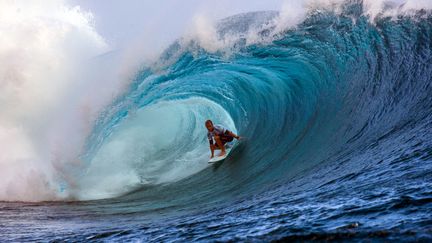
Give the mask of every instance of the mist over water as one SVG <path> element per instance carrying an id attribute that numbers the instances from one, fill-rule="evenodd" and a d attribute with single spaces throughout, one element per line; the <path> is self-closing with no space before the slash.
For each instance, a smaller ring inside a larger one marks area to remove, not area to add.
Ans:
<path id="1" fill-rule="evenodd" d="M 1 1 L 0 6 L 0 27 L 2 34 L 0 38 L 0 74 L 1 80 L 0 101 L 0 142 L 2 149 L 1 166 L 0 200 L 54 200 L 59 198 L 57 192 L 57 179 L 62 176 L 59 170 L 65 163 L 75 163 L 77 151 L 80 151 L 82 142 L 89 131 L 92 113 L 87 107 L 93 107 L 94 99 L 78 90 L 80 86 L 86 85 L 85 81 L 77 76 L 77 71 L 83 69 L 82 64 L 92 57 L 108 50 L 107 44 L 91 25 L 91 14 L 83 11 L 76 7 L 66 7 L 62 1 L 46 1 L 42 4 L 35 1 Z"/>

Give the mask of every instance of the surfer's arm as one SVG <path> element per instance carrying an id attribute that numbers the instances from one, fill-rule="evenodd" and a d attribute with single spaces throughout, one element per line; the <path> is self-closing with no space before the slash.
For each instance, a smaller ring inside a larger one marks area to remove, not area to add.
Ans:
<path id="1" fill-rule="evenodd" d="M 237 139 L 237 140 L 241 138 L 240 137 L 233 133 L 234 132 L 228 131 L 228 134 L 233 137 Z"/>
<path id="2" fill-rule="evenodd" d="M 215 157 L 214 156 L 214 148 L 211 144 L 210 146 L 211 154 L 211 158 Z"/>
<path id="3" fill-rule="evenodd" d="M 215 157 L 214 156 L 214 151 L 213 140 L 212 139 L 210 140 L 209 138 L 209 145 L 211 152 L 211 158 Z"/>

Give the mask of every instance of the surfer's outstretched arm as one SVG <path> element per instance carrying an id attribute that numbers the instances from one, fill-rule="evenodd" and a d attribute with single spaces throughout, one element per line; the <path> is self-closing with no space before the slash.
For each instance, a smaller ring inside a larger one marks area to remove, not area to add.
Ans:
<path id="1" fill-rule="evenodd" d="M 241 137 L 237 135 L 230 131 L 228 131 L 229 135 L 237 139 L 238 141 L 240 138 Z"/>

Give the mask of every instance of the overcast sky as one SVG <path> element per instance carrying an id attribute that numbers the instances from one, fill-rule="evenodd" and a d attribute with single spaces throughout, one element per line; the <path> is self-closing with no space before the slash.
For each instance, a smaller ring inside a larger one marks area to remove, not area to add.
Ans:
<path id="1" fill-rule="evenodd" d="M 79 5 L 82 10 L 89 11 L 93 13 L 97 31 L 108 41 L 113 48 L 122 48 L 126 46 L 130 43 L 139 40 L 146 40 L 149 44 L 157 46 L 165 46 L 183 34 L 191 23 L 193 17 L 199 14 L 207 16 L 211 19 L 219 19 L 239 13 L 263 10 L 279 10 L 284 0 L 178 0 L 164 0 L 162 1 L 150 0 L 69 0 L 70 5 Z"/>

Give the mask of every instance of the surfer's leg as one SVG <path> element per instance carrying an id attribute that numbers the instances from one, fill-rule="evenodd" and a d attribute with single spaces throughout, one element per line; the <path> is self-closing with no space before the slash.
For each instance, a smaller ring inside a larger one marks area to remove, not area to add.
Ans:
<path id="1" fill-rule="evenodd" d="M 219 156 L 225 155 L 226 151 L 225 153 L 225 148 L 224 144 L 221 139 L 222 139 L 223 136 L 215 136 L 215 140 L 218 148 L 219 147 L 221 151 L 221 152 Z"/>
<path id="2" fill-rule="evenodd" d="M 217 144 L 213 144 L 211 145 L 214 150 L 220 150 L 219 146 Z"/>

